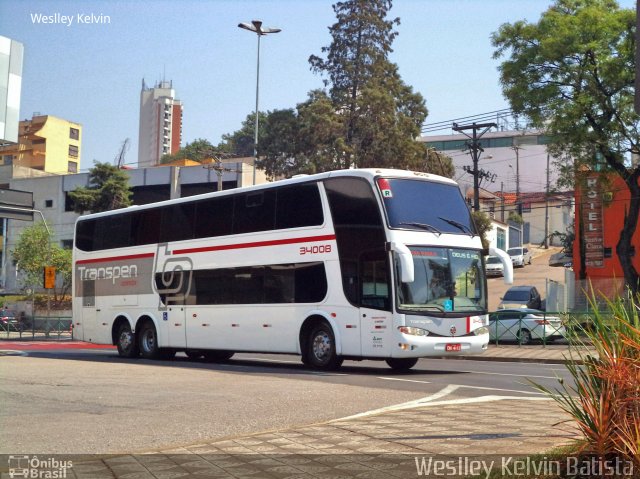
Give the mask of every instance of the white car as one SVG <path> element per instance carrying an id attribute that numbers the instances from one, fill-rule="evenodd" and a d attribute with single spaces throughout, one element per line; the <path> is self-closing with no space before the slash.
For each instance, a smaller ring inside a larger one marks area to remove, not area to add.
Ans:
<path id="1" fill-rule="evenodd" d="M 487 256 L 485 259 L 485 268 L 487 276 L 504 276 L 504 267 L 502 262 L 500 258 L 496 256 Z"/>
<path id="2" fill-rule="evenodd" d="M 523 267 L 527 264 L 531 264 L 532 260 L 532 253 L 525 247 L 515 247 L 507 249 L 507 253 L 511 258 L 513 266 L 518 266 Z"/>
<path id="3" fill-rule="evenodd" d="M 491 340 L 506 341 L 517 341 L 523 345 L 530 344 L 533 340 L 552 341 L 566 337 L 567 332 L 560 318 L 556 316 L 548 316 L 543 311 L 527 308 L 519 308 L 517 309 L 506 309 L 497 311 L 489 315 L 489 331 Z"/>

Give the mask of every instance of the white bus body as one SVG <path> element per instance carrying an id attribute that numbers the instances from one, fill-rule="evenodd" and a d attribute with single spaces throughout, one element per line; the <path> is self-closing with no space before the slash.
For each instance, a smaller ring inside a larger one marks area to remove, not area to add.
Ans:
<path id="1" fill-rule="evenodd" d="M 300 354 L 304 363 L 320 369 L 336 369 L 344 359 L 384 359 L 395 369 L 409 369 L 419 357 L 482 353 L 488 346 L 487 292 L 481 242 L 460 191 L 454 181 L 434 175 L 394 170 L 370 169 L 337 171 L 275 182 L 270 184 L 196 196 L 80 217 L 76 225 L 73 255 L 73 296 L 74 337 L 88 342 L 117 345 L 122 356 L 167 357 L 184 350 L 189 356 L 223 360 L 240 351 Z M 507 278 L 511 262 L 505 265 Z"/>

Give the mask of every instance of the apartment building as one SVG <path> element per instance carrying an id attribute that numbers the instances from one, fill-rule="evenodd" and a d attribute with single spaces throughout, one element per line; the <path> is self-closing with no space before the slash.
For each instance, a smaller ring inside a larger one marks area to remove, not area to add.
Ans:
<path id="1" fill-rule="evenodd" d="M 29 169 L 50 174 L 57 174 L 78 173 L 81 157 L 82 126 L 80 124 L 50 115 L 36 115 L 30 120 L 19 121 L 18 143 L 0 146 L 0 184 L 6 185 L 13 176 L 13 169 Z"/>
<path id="2" fill-rule="evenodd" d="M 153 88 L 149 88 L 143 78 L 140 100 L 139 138 L 138 145 L 138 167 L 159 166 L 161 157 L 165 154 L 174 154 L 180 149 L 182 132 L 182 103 L 177 99 L 171 81 L 160 81 Z"/>

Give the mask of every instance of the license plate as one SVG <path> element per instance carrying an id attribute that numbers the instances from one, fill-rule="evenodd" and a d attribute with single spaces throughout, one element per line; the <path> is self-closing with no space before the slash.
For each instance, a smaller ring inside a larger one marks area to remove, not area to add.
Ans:
<path id="1" fill-rule="evenodd" d="M 445 347 L 445 351 L 448 352 L 452 352 L 461 351 L 461 344 L 446 344 Z"/>

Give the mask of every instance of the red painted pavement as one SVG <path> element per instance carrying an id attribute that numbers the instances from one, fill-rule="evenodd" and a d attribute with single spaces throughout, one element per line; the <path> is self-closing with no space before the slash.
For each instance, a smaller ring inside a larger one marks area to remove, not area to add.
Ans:
<path id="1" fill-rule="evenodd" d="M 52 341 L 0 341 L 0 350 L 8 350 L 31 351 L 65 349 L 115 349 L 115 346 L 109 345 L 102 345 L 77 341 L 66 341 L 62 342 Z"/>

